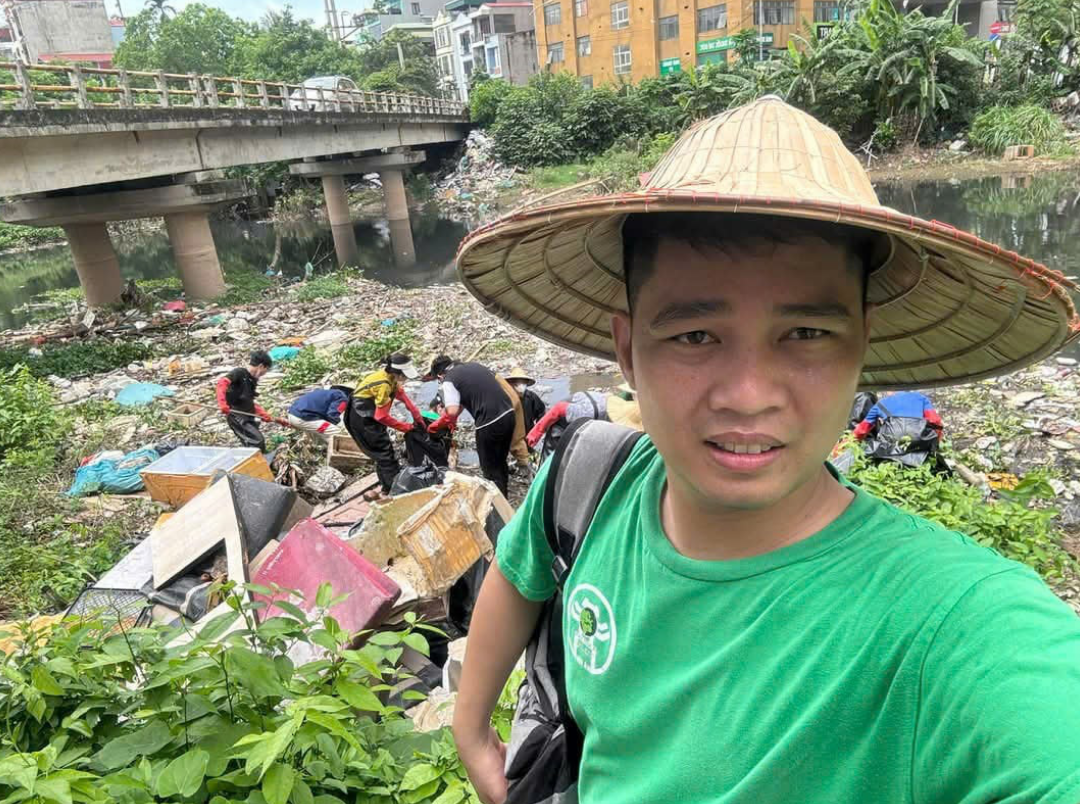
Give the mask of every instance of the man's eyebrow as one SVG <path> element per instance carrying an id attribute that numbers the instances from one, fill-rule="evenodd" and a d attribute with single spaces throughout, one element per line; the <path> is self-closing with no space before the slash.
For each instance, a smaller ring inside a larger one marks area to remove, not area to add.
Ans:
<path id="1" fill-rule="evenodd" d="M 810 303 L 777 305 L 775 309 L 776 313 L 783 317 L 816 318 L 853 318 L 851 311 L 846 305 L 836 302 Z"/>
<path id="2" fill-rule="evenodd" d="M 663 307 L 652 320 L 651 326 L 655 328 L 685 320 L 711 315 L 730 313 L 732 309 L 730 303 L 721 299 L 714 299 L 710 300 L 699 300 L 688 302 L 674 302 Z"/>

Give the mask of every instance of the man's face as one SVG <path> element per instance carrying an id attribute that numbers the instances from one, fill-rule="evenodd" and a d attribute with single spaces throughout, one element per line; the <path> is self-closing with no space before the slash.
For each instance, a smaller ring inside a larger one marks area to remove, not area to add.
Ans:
<path id="1" fill-rule="evenodd" d="M 697 249 L 680 241 L 660 241 L 653 272 L 638 292 L 633 317 L 615 316 L 612 327 L 620 364 L 638 394 L 643 423 L 665 461 L 671 482 L 677 483 L 705 507 L 713 509 L 765 509 L 780 501 L 815 477 L 844 426 L 859 377 L 868 338 L 860 282 L 848 267 L 845 250 L 809 237 L 795 244 L 763 244 L 728 254 L 716 248 Z"/>

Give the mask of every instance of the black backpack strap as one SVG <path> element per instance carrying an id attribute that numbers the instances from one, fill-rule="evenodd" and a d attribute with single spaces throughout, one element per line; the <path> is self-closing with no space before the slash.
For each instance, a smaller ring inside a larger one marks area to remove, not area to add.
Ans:
<path id="1" fill-rule="evenodd" d="M 601 420 L 579 419 L 570 424 L 562 435 L 551 460 L 546 481 L 543 511 L 546 537 L 554 557 L 552 571 L 560 590 L 579 552 L 597 509 L 612 481 L 624 464 L 642 433 L 633 429 Z"/>

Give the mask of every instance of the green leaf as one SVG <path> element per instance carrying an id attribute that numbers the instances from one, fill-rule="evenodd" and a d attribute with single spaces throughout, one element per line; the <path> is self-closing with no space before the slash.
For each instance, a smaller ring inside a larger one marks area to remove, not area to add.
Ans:
<path id="1" fill-rule="evenodd" d="M 36 721 L 41 722 L 46 712 L 46 704 L 42 695 L 36 688 L 24 687 L 23 694 L 27 711 Z"/>
<path id="2" fill-rule="evenodd" d="M 299 710 L 294 715 L 267 738 L 258 743 L 247 755 L 245 771 L 250 774 L 256 774 L 260 781 L 271 765 L 279 759 L 288 747 L 305 718 L 304 710 Z M 242 744 L 246 741 L 242 739 L 237 744 Z"/>
<path id="3" fill-rule="evenodd" d="M 275 762 L 268 770 L 262 780 L 262 793 L 268 804 L 287 804 L 293 789 L 296 775 L 294 769 L 290 766 Z"/>
<path id="4" fill-rule="evenodd" d="M 455 781 L 450 784 L 447 789 L 434 800 L 431 804 L 459 804 L 467 795 L 465 788 L 460 782 Z"/>
<path id="5" fill-rule="evenodd" d="M 331 733 L 342 738 L 352 747 L 358 752 L 362 752 L 362 747 L 355 735 L 349 732 L 341 722 L 333 716 L 313 711 L 309 711 L 306 716 L 306 720 L 321 726 Z M 326 737 L 329 741 L 328 735 L 319 735 L 319 737 Z M 336 751 L 330 755 L 336 757 Z M 321 742 L 320 747 L 324 747 Z M 330 743 L 332 748 L 332 739 Z"/>
<path id="6" fill-rule="evenodd" d="M 320 608 L 326 608 L 330 603 L 333 597 L 333 592 L 331 584 L 325 582 L 319 585 L 316 595 L 316 605 Z"/>
<path id="7" fill-rule="evenodd" d="M 237 621 L 240 615 L 237 611 L 228 611 L 212 619 L 201 628 L 196 638 L 202 642 L 214 642 L 227 632 L 230 627 Z"/>
<path id="8" fill-rule="evenodd" d="M 30 754 L 15 754 L 0 760 L 0 779 L 4 780 L 4 784 L 21 787 L 33 794 L 35 781 L 38 775 L 38 768 L 36 762 Z"/>
<path id="9" fill-rule="evenodd" d="M 282 611 L 304 624 L 308 623 L 308 618 L 306 612 L 296 604 L 285 600 L 275 600 L 274 605 Z"/>
<path id="10" fill-rule="evenodd" d="M 415 804 L 428 798 L 438 791 L 441 783 L 438 778 L 422 786 L 410 791 L 406 792 L 402 795 L 402 801 L 406 804 Z"/>
<path id="11" fill-rule="evenodd" d="M 294 784 L 290 798 L 291 804 L 314 804 L 314 798 L 310 788 L 303 779 L 297 778 Z"/>
<path id="12" fill-rule="evenodd" d="M 137 757 L 153 755 L 166 746 L 173 739 L 169 728 L 163 721 L 155 720 L 147 726 L 110 741 L 93 757 L 94 762 L 103 769 L 111 770 L 130 765 Z"/>
<path id="13" fill-rule="evenodd" d="M 335 683 L 335 690 L 341 698 L 345 700 L 350 706 L 363 711 L 380 712 L 384 710 L 383 704 L 373 692 L 365 686 L 348 680 L 340 676 Z"/>
<path id="14" fill-rule="evenodd" d="M 401 791 L 409 791 L 417 789 L 437 779 L 441 776 L 440 770 L 433 765 L 427 763 L 423 763 L 412 766 L 405 774 L 401 782 L 400 787 Z"/>
<path id="15" fill-rule="evenodd" d="M 36 796 L 42 800 L 48 802 L 57 802 L 57 804 L 73 804 L 70 786 L 70 784 L 67 780 L 60 778 L 47 778 L 39 780 L 36 785 L 35 792 Z"/>
<path id="16" fill-rule="evenodd" d="M 325 629 L 317 629 L 309 633 L 309 638 L 312 643 L 331 652 L 335 651 L 338 647 L 337 641 Z"/>
<path id="17" fill-rule="evenodd" d="M 198 748 L 191 750 L 171 761 L 163 770 L 157 780 L 156 787 L 156 794 L 160 797 L 178 796 L 187 797 L 193 796 L 198 791 L 202 784 L 210 757 L 206 751 Z"/>
<path id="18" fill-rule="evenodd" d="M 34 687 L 44 694 L 49 695 L 60 696 L 65 694 L 63 687 L 61 687 L 55 678 L 43 664 L 36 664 L 31 671 L 31 677 Z"/>
<path id="19" fill-rule="evenodd" d="M 403 643 L 403 636 L 401 632 L 384 631 L 373 634 L 368 641 L 372 644 L 382 646 L 395 646 Z"/>
<path id="20" fill-rule="evenodd" d="M 243 647 L 233 646 L 226 649 L 225 660 L 230 672 L 230 676 L 257 698 L 286 697 L 288 692 L 282 683 L 274 662 L 269 658 Z"/>
<path id="21" fill-rule="evenodd" d="M 413 632 L 406 634 L 402 639 L 402 643 L 425 656 L 429 656 L 429 647 L 428 642 L 425 637 L 421 634 Z"/>

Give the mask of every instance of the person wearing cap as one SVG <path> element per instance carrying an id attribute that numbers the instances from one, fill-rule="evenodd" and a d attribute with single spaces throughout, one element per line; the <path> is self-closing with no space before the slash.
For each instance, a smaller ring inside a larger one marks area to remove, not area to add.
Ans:
<path id="1" fill-rule="evenodd" d="M 858 440 L 864 440 L 879 423 L 890 417 L 898 417 L 922 419 L 939 430 L 943 430 L 943 423 L 931 400 L 923 394 L 913 391 L 905 391 L 892 394 L 874 404 L 865 417 L 853 430 L 854 437 Z"/>
<path id="2" fill-rule="evenodd" d="M 617 360 L 637 396 L 645 432 L 608 485 L 560 590 L 543 516 L 551 463 L 545 464 L 512 521 L 503 529 L 473 615 L 452 727 L 460 757 L 484 804 L 506 799 L 505 748 L 489 725 L 492 708 L 551 596 L 562 595 L 565 688 L 573 723 L 583 733 L 576 791 L 580 804 L 820 802 L 1014 802 L 1080 803 L 1080 620 L 1032 570 L 932 521 L 909 514 L 853 485 L 827 463 L 857 389 L 926 388 L 996 376 L 1046 358 L 1072 340 L 1078 328 L 1072 281 L 1030 260 L 941 223 L 926 221 L 881 206 L 862 165 L 827 126 L 775 97 L 766 97 L 694 125 L 679 139 L 638 190 L 517 211 L 470 234 L 458 254 L 458 274 L 486 309 L 538 336 L 584 353 Z M 594 488 L 551 489 L 551 495 L 580 495 Z"/>
<path id="3" fill-rule="evenodd" d="M 524 431 L 526 435 L 544 415 L 546 411 L 546 406 L 540 396 L 530 389 L 537 381 L 530 376 L 520 367 L 515 367 L 511 372 L 504 376 L 505 381 L 511 386 L 520 399 L 522 407 Z"/>
<path id="4" fill-rule="evenodd" d="M 343 432 L 341 421 L 342 414 L 348 403 L 348 395 L 342 387 L 336 386 L 326 389 L 320 388 L 308 392 L 297 398 L 289 409 L 287 416 L 290 425 L 318 443 L 328 443 L 333 435 Z"/>
<path id="5" fill-rule="evenodd" d="M 509 473 L 508 457 L 515 442 L 515 430 L 519 430 L 520 442 L 524 447 L 523 418 L 519 418 L 520 404 L 512 390 L 508 393 L 500 379 L 486 367 L 478 363 L 460 363 L 445 355 L 439 355 L 432 363 L 429 376 L 440 379 L 445 412 L 439 419 L 428 426 L 428 432 L 434 434 L 443 429 L 453 429 L 462 410 L 468 411 L 475 423 L 477 452 L 483 477 L 494 483 L 505 496 L 508 492 Z M 527 448 L 523 460 L 528 461 Z"/>
<path id="6" fill-rule="evenodd" d="M 393 429 L 405 434 L 408 454 L 410 436 L 423 432 L 425 425 L 420 411 L 404 391 L 405 379 L 418 379 L 420 375 L 406 354 L 396 353 L 385 358 L 381 367 L 363 377 L 351 395 L 349 405 L 346 409 L 345 426 L 361 450 L 375 462 L 377 474 L 383 494 L 388 494 L 401 468 L 387 429 Z M 395 401 L 402 402 L 412 418 L 412 422 L 403 422 L 392 416 L 392 406 Z"/>
<path id="7" fill-rule="evenodd" d="M 244 446 L 257 448 L 263 452 L 267 451 L 265 437 L 260 428 L 260 420 L 268 422 L 275 421 L 273 417 L 256 402 L 258 381 L 272 368 L 273 362 L 267 351 L 257 350 L 250 355 L 247 367 L 234 368 L 218 380 L 216 386 L 216 399 L 221 413 L 225 415 L 228 426 Z"/>

